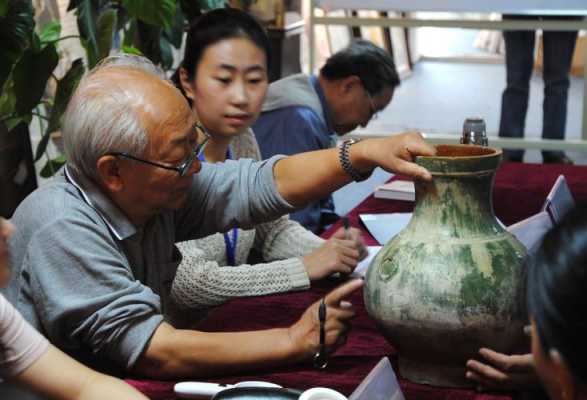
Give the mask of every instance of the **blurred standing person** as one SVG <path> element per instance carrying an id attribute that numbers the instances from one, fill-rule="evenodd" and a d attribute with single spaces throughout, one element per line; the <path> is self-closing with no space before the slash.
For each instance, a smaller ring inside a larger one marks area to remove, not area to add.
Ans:
<path id="1" fill-rule="evenodd" d="M 578 31 L 543 31 L 543 69 L 544 91 L 542 137 L 546 139 L 554 139 L 563 140 L 565 135 L 567 112 L 568 89 L 570 85 L 569 74 Z M 529 86 L 534 64 L 535 31 L 519 30 L 521 31 L 504 31 L 504 35 L 506 51 L 506 75 L 507 85 L 502 96 L 501 115 L 499 131 L 499 137 L 518 138 L 523 138 L 529 97 Z M 543 163 L 550 163 L 573 164 L 572 160 L 562 151 L 546 151 L 542 152 Z M 524 150 L 504 149 L 504 161 L 523 162 Z M 527 20 L 539 18 L 546 19 L 550 17 L 544 17 L 513 15 L 504 15 L 503 19 Z M 579 17 L 557 17 L 551 17 L 551 19 L 574 19 Z"/>

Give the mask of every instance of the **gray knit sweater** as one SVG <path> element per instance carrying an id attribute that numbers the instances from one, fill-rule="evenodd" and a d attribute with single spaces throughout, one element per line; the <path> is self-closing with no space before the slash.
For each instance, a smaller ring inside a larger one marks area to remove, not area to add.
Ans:
<path id="1" fill-rule="evenodd" d="M 221 304 L 233 298 L 307 289 L 310 285 L 309 279 L 302 261 L 301 257 L 311 252 L 323 244 L 324 240 L 304 228 L 296 222 L 285 216 L 276 220 L 256 226 L 253 230 L 238 230 L 238 240 L 235 255 L 236 266 L 227 266 L 226 250 L 223 235 L 219 233 L 200 239 L 177 244 L 183 255 L 183 260 L 178 269 L 173 283 L 171 296 L 178 306 L 191 309 L 204 309 Z M 233 158 L 251 158 L 257 160 L 261 159 L 257 143 L 250 129 L 232 140 L 230 147 Z M 267 262 L 253 265 L 245 264 L 252 248 L 258 250 Z"/>

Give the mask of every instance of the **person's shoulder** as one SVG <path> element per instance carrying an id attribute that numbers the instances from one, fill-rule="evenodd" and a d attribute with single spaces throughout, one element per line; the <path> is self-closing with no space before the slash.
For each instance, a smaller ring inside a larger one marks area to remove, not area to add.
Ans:
<path id="1" fill-rule="evenodd" d="M 273 118 L 287 124 L 298 121 L 303 122 L 322 122 L 322 119 L 318 113 L 310 107 L 302 105 L 291 105 L 269 111 L 263 112 L 259 118 Z"/>
<path id="2" fill-rule="evenodd" d="M 282 116 L 284 125 L 287 127 L 288 131 L 294 130 L 298 131 L 315 132 L 321 132 L 326 130 L 327 128 L 325 123 L 321 116 L 312 108 L 305 106 L 293 106 L 287 108 Z"/>
<path id="3" fill-rule="evenodd" d="M 79 190 L 72 184 L 63 179 L 57 178 L 50 182 L 41 186 L 34 191 L 25 199 L 21 205 L 27 207 L 27 206 L 40 212 L 48 210 L 52 210 L 56 212 L 66 212 L 77 209 L 86 209 L 91 207 L 84 199 Z"/>
<path id="4" fill-rule="evenodd" d="M 12 219 L 14 223 L 18 226 L 20 230 L 30 229 L 39 230 L 43 227 L 50 226 L 56 224 L 62 225 L 68 222 L 86 220 L 91 223 L 100 221 L 100 217 L 96 210 L 85 201 L 77 188 L 64 180 L 54 179 L 54 180 L 40 187 L 31 193 L 17 208 Z"/>
<path id="5" fill-rule="evenodd" d="M 319 114 L 315 110 L 310 107 L 306 106 L 294 106 L 290 111 L 292 116 L 308 122 L 313 122 L 322 123 L 323 121 Z"/>
<path id="6" fill-rule="evenodd" d="M 308 85 L 310 82 L 310 77 L 312 76 L 303 73 L 300 73 L 285 77 L 271 83 L 268 90 L 272 92 L 283 94 L 281 91 L 285 88 L 294 85 Z"/>

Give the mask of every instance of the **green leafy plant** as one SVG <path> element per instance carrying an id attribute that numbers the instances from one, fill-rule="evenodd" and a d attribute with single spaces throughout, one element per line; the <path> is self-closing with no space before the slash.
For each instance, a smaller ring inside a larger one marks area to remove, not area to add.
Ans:
<path id="1" fill-rule="evenodd" d="M 34 161 L 38 161 L 45 152 L 50 133 L 58 129 L 60 118 L 65 109 L 68 100 L 84 71 L 82 60 L 76 60 L 63 78 L 59 79 L 52 74 L 59 61 L 57 43 L 65 38 L 60 38 L 61 26 L 56 22 L 48 23 L 38 35 L 34 30 L 33 10 L 29 1 L 12 1 L 4 8 L 5 12 L 0 18 L 0 40 L 6 44 L 1 47 L 0 54 L 10 62 L 3 64 L 0 80 L 2 91 L 0 98 L 0 123 L 2 127 L 3 135 L 11 135 L 15 130 L 30 135 L 28 127 L 34 116 L 38 117 L 44 134 L 35 154 Z M 54 99 L 43 99 L 48 82 L 52 79 L 56 82 L 56 95 Z"/>
<path id="2" fill-rule="evenodd" d="M 88 67 L 92 68 L 114 48 L 133 54 L 141 54 L 167 69 L 171 68 L 173 60 L 171 47 L 180 48 L 185 22 L 185 17 L 182 11 L 181 3 L 174 0 L 121 0 L 117 1 L 97 0 L 71 0 L 68 7 L 68 11 L 75 10 L 82 44 L 87 53 Z"/>

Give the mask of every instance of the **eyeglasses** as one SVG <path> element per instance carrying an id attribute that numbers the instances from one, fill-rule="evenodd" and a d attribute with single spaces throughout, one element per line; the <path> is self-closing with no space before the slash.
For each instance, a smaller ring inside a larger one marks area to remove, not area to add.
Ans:
<path id="1" fill-rule="evenodd" d="M 367 90 L 363 84 L 364 91 L 369 101 L 371 117 L 370 120 L 374 120 L 377 119 L 380 110 L 377 109 L 374 102 L 373 98 L 369 92 Z"/>
<path id="2" fill-rule="evenodd" d="M 198 129 L 204 134 L 205 138 L 202 143 L 198 143 L 188 157 L 178 166 L 171 166 L 147 160 L 139 158 L 128 153 L 124 152 L 116 152 L 108 153 L 109 155 L 118 156 L 130 159 L 164 169 L 171 170 L 178 172 L 179 176 L 183 178 L 191 168 L 195 159 L 199 157 L 203 150 L 207 142 L 210 138 L 210 136 L 204 127 L 197 121 L 194 127 Z"/>

